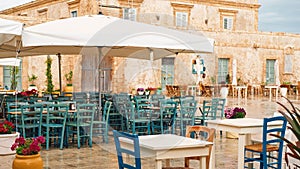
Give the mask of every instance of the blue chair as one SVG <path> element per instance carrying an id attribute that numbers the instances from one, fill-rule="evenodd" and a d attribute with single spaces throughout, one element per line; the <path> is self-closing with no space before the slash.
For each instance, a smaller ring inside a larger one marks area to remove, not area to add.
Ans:
<path id="1" fill-rule="evenodd" d="M 113 130 L 113 134 L 116 148 L 117 154 L 118 159 L 119 169 L 126 169 L 124 168 L 131 169 L 141 169 L 141 160 L 140 151 L 139 140 L 138 135 L 134 134 L 131 134 L 123 132 L 119 132 L 115 130 Z M 125 147 L 121 147 L 120 140 L 120 138 L 125 138 L 131 140 L 133 143 L 133 150 Z M 129 155 L 134 157 L 135 161 L 135 163 L 134 164 L 126 163 L 123 159 L 123 155 Z"/>
<path id="2" fill-rule="evenodd" d="M 53 139 L 55 145 L 55 141 L 58 140 L 60 149 L 63 149 L 64 138 L 67 115 L 68 115 L 68 105 L 66 104 L 47 104 L 47 114 L 45 115 L 43 115 L 43 119 L 42 126 L 43 135 L 46 135 L 46 150 L 48 150 L 51 143 L 51 139 Z"/>
<path id="3" fill-rule="evenodd" d="M 103 136 L 103 139 L 105 143 L 108 143 L 108 137 L 109 123 L 109 118 L 110 108 L 112 104 L 112 102 L 108 101 L 106 101 L 104 105 L 103 111 L 102 114 L 102 118 L 98 120 L 99 119 L 95 119 L 100 117 L 96 116 L 96 113 L 93 122 L 93 136 Z"/>
<path id="4" fill-rule="evenodd" d="M 77 139 L 77 145 L 78 149 L 79 149 L 81 145 L 81 141 L 84 142 L 86 138 L 87 140 L 88 138 L 88 143 L 89 147 L 92 147 L 92 141 L 93 125 L 95 110 L 96 105 L 94 104 L 77 104 L 76 107 L 76 111 L 74 116 L 74 119 L 69 119 L 71 120 L 66 123 L 66 131 L 67 141 L 70 134 L 74 135 L 72 136 L 76 135 Z"/>
<path id="5" fill-rule="evenodd" d="M 175 132 L 175 126 L 177 110 L 177 102 L 172 100 L 173 99 L 162 99 L 160 105 L 160 112 L 159 116 L 155 119 L 156 118 L 151 119 L 152 131 L 153 134 L 157 134 L 156 133 L 160 134 L 164 134 L 169 133 L 174 134 Z"/>
<path id="6" fill-rule="evenodd" d="M 21 136 L 22 134 L 24 138 L 33 138 L 41 135 L 42 113 L 43 109 L 41 104 L 32 104 L 30 105 L 23 105 L 21 108 Z"/>
<path id="7" fill-rule="evenodd" d="M 195 125 L 205 125 L 205 121 L 211 119 L 216 118 L 214 117 L 215 116 L 211 117 L 210 118 L 211 114 L 209 114 L 211 107 L 212 101 L 210 100 L 204 100 L 202 104 L 202 109 L 200 106 L 199 109 L 201 113 L 201 115 L 200 116 L 196 116 L 194 117 L 195 121 Z"/>
<path id="8" fill-rule="evenodd" d="M 285 136 L 285 132 L 287 123 L 287 121 L 284 117 L 280 116 L 276 117 L 266 118 L 264 118 L 263 127 L 263 138 L 262 143 L 259 143 L 245 146 L 244 150 L 245 150 L 244 158 L 245 168 L 248 168 L 247 164 L 255 162 L 259 162 L 260 164 L 260 169 L 267 169 L 272 168 L 281 169 L 282 163 L 282 157 L 283 145 L 284 143 L 282 139 L 272 136 L 270 136 L 270 134 L 274 134 L 283 137 Z M 268 126 L 269 123 L 276 122 L 282 122 L 282 126 L 276 128 Z M 247 156 L 247 155 L 250 151 L 251 155 L 251 157 Z"/>
<path id="9" fill-rule="evenodd" d="M 138 114 L 134 105 L 131 101 L 127 101 L 129 102 L 125 103 L 121 106 L 121 110 L 125 109 L 124 110 L 126 114 L 127 131 L 129 132 L 131 131 L 134 135 L 135 133 L 142 134 L 149 134 L 151 133 L 150 126 L 151 126 L 150 117 L 147 118 L 141 115 L 144 113 Z"/>
<path id="10" fill-rule="evenodd" d="M 197 101 L 192 99 L 183 99 L 181 100 L 180 101 L 180 113 L 179 117 L 180 123 L 180 134 L 181 136 L 185 136 L 186 128 L 186 126 L 193 126 L 194 124 L 194 119 L 195 113 L 197 109 Z"/>

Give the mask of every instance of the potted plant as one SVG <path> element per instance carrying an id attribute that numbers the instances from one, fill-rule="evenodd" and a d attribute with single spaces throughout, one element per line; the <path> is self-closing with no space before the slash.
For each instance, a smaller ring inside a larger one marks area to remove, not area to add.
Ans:
<path id="1" fill-rule="evenodd" d="M 11 66 L 10 69 L 10 74 L 11 84 L 10 88 L 11 90 L 15 90 L 17 89 L 18 81 L 19 75 L 18 77 L 19 72 L 19 68 L 16 66 Z"/>
<path id="2" fill-rule="evenodd" d="M 67 84 L 64 89 L 64 92 L 70 93 L 65 96 L 71 96 L 71 94 L 69 94 L 73 92 L 73 88 L 72 81 L 73 73 L 74 72 L 70 71 L 63 76 L 66 78 Z"/>
<path id="3" fill-rule="evenodd" d="M 286 151 L 285 155 L 285 159 L 289 168 L 299 168 L 300 164 L 300 109 L 295 107 L 293 103 L 288 99 L 284 97 L 288 102 L 291 108 L 291 109 L 288 108 L 286 103 L 282 103 L 278 102 L 277 103 L 285 109 L 283 110 L 278 110 L 278 112 L 282 114 L 287 120 L 289 125 L 288 124 L 288 128 L 292 133 L 295 137 L 295 139 L 287 137 L 283 138 L 277 135 L 273 135 L 273 136 L 278 137 L 285 141 L 287 143 L 288 151 Z"/>
<path id="4" fill-rule="evenodd" d="M 235 107 L 233 108 L 227 108 L 224 110 L 225 116 L 225 118 L 229 119 L 244 118 L 246 116 L 246 112 L 244 108 L 239 107 Z M 238 138 L 238 134 L 236 133 L 230 132 L 226 132 L 226 137 L 229 138 Z"/>
<path id="5" fill-rule="evenodd" d="M 33 89 L 37 90 L 37 88 L 35 84 L 35 79 L 36 81 L 38 77 L 36 75 L 32 74 L 31 76 L 28 76 L 28 80 L 30 83 L 29 87 L 28 88 L 29 92 L 30 91 Z"/>
<path id="6" fill-rule="evenodd" d="M 138 88 L 137 91 L 138 95 L 143 95 L 144 93 L 144 88 Z"/>
<path id="7" fill-rule="evenodd" d="M 34 138 L 26 138 L 26 139 L 22 137 L 16 138 L 14 144 L 12 144 L 11 149 L 12 151 L 16 150 L 16 156 L 13 162 L 13 169 L 33 169 L 31 168 L 38 169 L 42 169 L 43 167 L 43 163 L 42 158 L 41 158 L 39 153 L 41 149 L 41 144 L 45 143 L 45 139 L 42 135 L 38 137 Z"/>
<path id="8" fill-rule="evenodd" d="M 19 133 L 17 132 L 13 132 L 13 130 L 15 127 L 12 122 L 6 121 L 0 122 L 0 155 L 5 155 L 14 154 L 15 152 L 10 149 L 10 147 L 13 143 L 16 138 L 19 137 Z"/>
<path id="9" fill-rule="evenodd" d="M 51 64 L 52 66 L 52 60 L 48 55 L 46 62 L 45 61 L 46 65 L 46 73 L 47 81 L 46 79 L 47 85 L 46 93 L 51 95 L 52 92 L 54 87 L 52 79 Z"/>

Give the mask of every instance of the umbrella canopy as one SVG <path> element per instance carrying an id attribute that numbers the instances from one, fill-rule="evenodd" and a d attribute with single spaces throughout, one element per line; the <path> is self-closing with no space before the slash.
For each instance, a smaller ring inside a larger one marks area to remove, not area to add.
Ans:
<path id="1" fill-rule="evenodd" d="M 21 59 L 20 61 L 20 59 L 12 58 L 2 58 L 4 59 L 0 59 L 0 65 L 11 66 L 20 66 Z"/>
<path id="2" fill-rule="evenodd" d="M 0 18 L 0 45 L 1 45 L 6 42 L 8 42 L 12 40 L 17 36 L 20 36 L 22 32 L 23 26 L 23 24 L 19 22 L 9 20 Z"/>
<path id="3" fill-rule="evenodd" d="M 82 50 L 82 47 L 89 48 L 97 48 L 98 52 L 103 56 L 109 55 L 107 56 L 128 57 L 142 59 L 159 59 L 166 56 L 178 53 L 209 53 L 213 52 L 213 40 L 202 35 L 189 33 L 157 26 L 136 22 L 121 19 L 115 17 L 100 15 L 90 16 L 77 17 L 53 21 L 29 27 L 24 29 L 22 38 L 25 54 L 28 52 L 43 54 L 80 54 Z M 153 58 L 149 57 L 153 54 Z M 22 55 L 22 49 L 20 55 Z"/>

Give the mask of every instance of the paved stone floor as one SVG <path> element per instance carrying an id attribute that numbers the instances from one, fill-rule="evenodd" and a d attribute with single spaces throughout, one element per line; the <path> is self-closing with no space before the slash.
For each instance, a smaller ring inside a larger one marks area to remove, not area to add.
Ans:
<path id="1" fill-rule="evenodd" d="M 118 168 L 114 145 L 112 137 L 111 135 L 109 144 L 105 144 L 101 142 L 101 139 L 97 140 L 96 138 L 94 141 L 95 143 L 91 149 L 86 145 L 79 149 L 75 146 L 60 150 L 56 148 L 52 148 L 48 151 L 44 150 L 41 153 L 44 163 L 44 169 L 70 169 L 74 168 L 81 169 L 87 169 L 96 168 L 94 169 Z M 266 97 L 251 97 L 251 96 L 246 99 L 228 98 L 227 107 L 237 106 L 244 107 L 247 112 L 247 117 L 262 118 L 272 116 L 274 112 L 281 108 L 277 104 L 273 97 L 271 101 Z M 223 136 L 222 138 L 218 133 L 216 140 L 216 169 L 237 169 L 237 151 L 238 139 L 229 139 Z M 10 169 L 15 155 L 10 155 L 8 156 L 0 156 L 0 169 Z M 142 164 L 143 168 L 148 169 L 154 168 L 154 164 L 153 159 L 143 159 Z M 171 166 L 183 166 L 183 160 L 181 159 L 171 160 Z M 298 105 L 300 103 L 295 95 L 289 98 Z M 198 163 L 196 161 L 191 163 L 191 167 L 197 168 Z M 284 98 L 278 98 L 278 101 L 285 102 Z M 198 98 L 200 102 L 206 98 Z"/>

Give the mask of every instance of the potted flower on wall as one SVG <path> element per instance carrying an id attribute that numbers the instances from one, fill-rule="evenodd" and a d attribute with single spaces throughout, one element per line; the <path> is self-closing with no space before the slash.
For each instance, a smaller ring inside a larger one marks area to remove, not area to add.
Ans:
<path id="1" fill-rule="evenodd" d="M 43 169 L 43 161 L 41 157 L 39 152 L 41 151 L 41 144 L 45 143 L 45 139 L 42 135 L 38 137 L 34 138 L 26 138 L 26 139 L 22 137 L 16 138 L 14 144 L 12 144 L 11 149 L 12 151 L 16 150 L 16 155 L 12 167 L 14 169 Z"/>
<path id="2" fill-rule="evenodd" d="M 67 84 L 64 89 L 64 91 L 68 93 L 72 93 L 73 92 L 73 88 L 72 81 L 73 74 L 72 70 L 70 71 L 64 75 L 65 78 L 67 82 Z"/>
<path id="3" fill-rule="evenodd" d="M 36 81 L 38 77 L 36 75 L 32 74 L 31 76 L 28 76 L 28 80 L 30 84 L 28 88 L 29 92 L 30 91 L 33 89 L 37 90 L 37 86 L 35 84 L 35 79 Z"/>
<path id="4" fill-rule="evenodd" d="M 7 155 L 16 153 L 16 151 L 12 151 L 10 148 L 10 147 L 14 142 L 14 141 L 18 136 L 19 138 L 19 134 L 18 132 L 14 132 L 13 130 L 15 127 L 12 122 L 6 121 L 0 122 L 0 155 Z"/>

